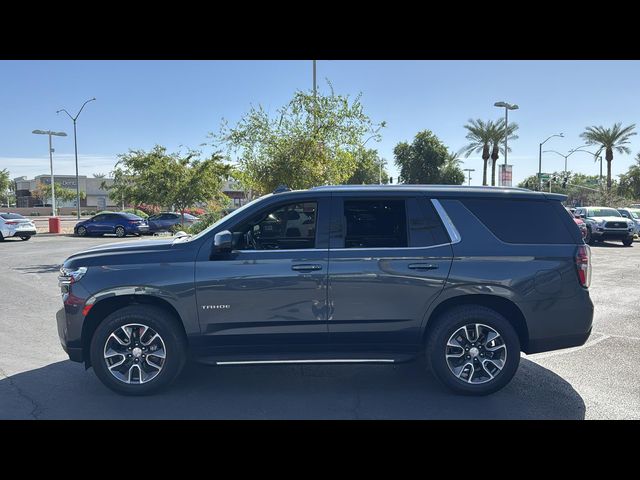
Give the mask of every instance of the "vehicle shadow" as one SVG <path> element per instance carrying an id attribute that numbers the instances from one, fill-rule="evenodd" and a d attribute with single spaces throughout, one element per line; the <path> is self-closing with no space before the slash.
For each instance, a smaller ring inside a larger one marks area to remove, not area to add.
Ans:
<path id="1" fill-rule="evenodd" d="M 42 273 L 59 272 L 61 264 L 52 264 L 54 265 L 48 264 L 50 265 L 31 265 L 24 267 L 15 267 L 12 269 L 22 273 L 35 273 L 39 274 Z"/>
<path id="2" fill-rule="evenodd" d="M 635 245 L 632 243 L 630 247 L 625 246 L 621 243 L 615 243 L 601 242 L 597 242 L 590 246 L 593 247 L 591 248 L 595 247 L 616 248 L 631 248 Z"/>
<path id="3" fill-rule="evenodd" d="M 64 361 L 0 379 L 0 418 L 87 419 L 585 419 L 585 405 L 579 394 L 563 379 L 551 371 L 523 358 L 518 372 L 510 384 L 499 392 L 485 397 L 468 397 L 455 395 L 440 386 L 419 362 L 394 365 L 312 365 L 211 367 L 192 363 L 188 365 L 180 378 L 168 389 L 153 396 L 139 397 L 124 397 L 112 392 L 102 385 L 91 370 L 86 372 L 81 364 Z"/>

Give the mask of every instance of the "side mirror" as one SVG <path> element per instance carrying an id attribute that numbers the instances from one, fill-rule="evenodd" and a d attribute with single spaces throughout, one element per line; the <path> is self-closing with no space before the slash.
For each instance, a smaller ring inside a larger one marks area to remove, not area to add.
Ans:
<path id="1" fill-rule="evenodd" d="M 231 232 L 227 230 L 225 230 L 216 234 L 214 238 L 214 247 L 216 252 L 219 253 L 231 252 L 233 245 L 233 236 Z"/>

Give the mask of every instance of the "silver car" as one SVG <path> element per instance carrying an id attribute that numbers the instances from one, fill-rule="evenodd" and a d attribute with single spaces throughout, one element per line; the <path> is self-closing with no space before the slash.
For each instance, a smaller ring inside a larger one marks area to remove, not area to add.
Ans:
<path id="1" fill-rule="evenodd" d="M 640 236 L 640 209 L 636 208 L 617 208 L 621 215 L 629 220 L 633 221 L 635 225 L 635 234 Z"/>
<path id="2" fill-rule="evenodd" d="M 17 213 L 0 213 L 0 241 L 2 241 L 6 238 L 14 237 L 18 237 L 24 240 L 28 240 L 37 233 L 34 223 L 30 220 Z"/>

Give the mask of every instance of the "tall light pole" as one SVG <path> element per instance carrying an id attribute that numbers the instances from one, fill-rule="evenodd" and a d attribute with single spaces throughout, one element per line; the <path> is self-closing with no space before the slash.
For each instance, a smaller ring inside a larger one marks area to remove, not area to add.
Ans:
<path id="1" fill-rule="evenodd" d="M 73 117 L 66 109 L 62 109 L 55 112 L 58 114 L 63 111 L 73 120 L 74 136 L 75 159 L 76 179 L 77 219 L 80 220 L 80 213 L 81 209 L 80 200 L 79 181 L 78 168 L 77 136 L 76 125 L 77 119 L 82 111 L 85 105 L 90 102 L 97 99 L 94 97 L 84 102 L 77 114 Z"/>
<path id="2" fill-rule="evenodd" d="M 539 170 L 538 174 L 539 184 L 539 189 L 541 192 L 542 188 L 542 170 L 541 166 L 542 150 L 542 146 L 550 139 L 554 137 L 559 137 L 563 138 L 563 133 L 558 133 L 560 134 L 555 134 L 550 136 L 542 142 L 539 145 Z"/>
<path id="3" fill-rule="evenodd" d="M 471 172 L 475 171 L 475 169 L 471 169 L 467 168 L 468 169 L 462 169 L 467 172 L 468 172 L 468 184 L 470 187 L 471 173 Z"/>
<path id="4" fill-rule="evenodd" d="M 504 158 L 505 172 L 506 170 L 508 150 L 508 110 L 515 110 L 520 108 L 517 104 L 510 104 L 504 101 L 494 102 L 494 106 L 498 107 L 505 108 L 505 133 L 504 143 L 505 145 Z"/>
<path id="5" fill-rule="evenodd" d="M 599 160 L 600 164 L 600 183 L 602 184 L 603 179 L 602 162 L 602 155 L 600 155 L 602 148 L 595 152 L 595 153 L 587 150 L 583 150 L 583 148 L 587 145 L 582 145 L 584 146 L 581 146 L 571 150 L 571 153 L 578 152 L 583 152 L 591 154 L 594 158 L 594 162 Z"/>
<path id="6" fill-rule="evenodd" d="M 545 153 L 549 152 L 550 153 L 555 153 L 559 155 L 564 158 L 565 162 L 564 163 L 564 176 L 566 179 L 567 173 L 567 160 L 569 156 L 570 156 L 577 151 L 574 149 L 568 151 L 570 152 L 566 155 L 554 150 L 548 150 L 544 151 Z"/>
<path id="7" fill-rule="evenodd" d="M 313 90 L 314 100 L 316 97 L 316 90 L 317 86 L 316 77 L 316 60 L 313 60 Z"/>
<path id="8" fill-rule="evenodd" d="M 49 130 L 45 131 L 41 130 L 33 130 L 32 133 L 37 134 L 48 135 L 49 139 L 49 147 L 50 165 L 51 187 L 52 209 L 52 216 L 56 216 L 55 188 L 54 179 L 53 165 L 52 160 L 52 153 L 55 151 L 52 147 L 52 136 L 60 136 L 65 137 L 68 135 L 64 132 L 56 132 Z"/>

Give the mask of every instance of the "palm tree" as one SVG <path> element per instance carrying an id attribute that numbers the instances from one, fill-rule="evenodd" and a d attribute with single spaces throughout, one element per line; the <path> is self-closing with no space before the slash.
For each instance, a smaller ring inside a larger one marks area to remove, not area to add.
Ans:
<path id="1" fill-rule="evenodd" d="M 504 147 L 503 147 L 505 135 L 504 128 L 505 123 L 504 119 L 501 119 L 495 123 L 492 133 L 492 147 L 491 156 L 492 162 L 491 181 L 491 185 L 495 187 L 495 173 L 497 161 L 501 151 L 504 155 Z M 508 141 L 515 140 L 519 138 L 514 132 L 520 127 L 516 123 L 510 122 L 508 129 Z M 509 153 L 512 148 L 508 148 Z"/>
<path id="2" fill-rule="evenodd" d="M 635 129 L 635 123 L 623 128 L 621 123 L 616 123 L 612 128 L 608 129 L 601 126 L 597 126 L 586 127 L 585 131 L 580 136 L 589 145 L 600 145 L 605 151 L 605 158 L 607 162 L 607 189 L 611 189 L 611 163 L 613 159 L 613 151 L 629 154 L 631 150 L 626 146 L 629 142 L 629 137 L 637 133 L 632 131 Z"/>
<path id="3" fill-rule="evenodd" d="M 492 120 L 485 122 L 479 119 L 469 119 L 467 124 L 463 127 L 469 131 L 465 138 L 471 142 L 458 151 L 464 154 L 466 159 L 473 153 L 482 153 L 483 165 L 483 185 L 487 186 L 487 162 L 490 156 L 490 145 L 492 141 L 495 125 Z"/>

